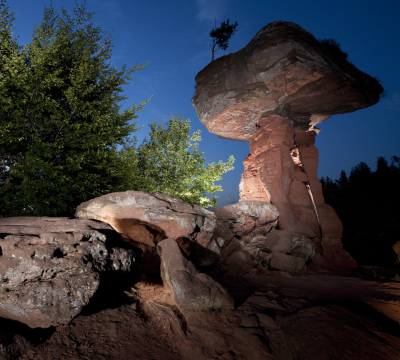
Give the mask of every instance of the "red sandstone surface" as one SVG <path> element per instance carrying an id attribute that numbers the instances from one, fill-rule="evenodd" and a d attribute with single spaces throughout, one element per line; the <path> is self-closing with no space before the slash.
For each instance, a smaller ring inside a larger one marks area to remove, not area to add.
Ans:
<path id="1" fill-rule="evenodd" d="M 141 280 L 126 296 L 119 306 L 94 309 L 77 317 L 69 325 L 56 328 L 54 333 L 39 346 L 27 352 L 21 359 L 146 359 L 161 360 L 170 359 L 207 360 L 211 359 L 250 360 L 264 359 L 295 360 L 317 359 L 322 360 L 396 360 L 400 351 L 400 283 L 380 283 L 353 278 L 309 273 L 301 277 L 287 277 L 239 275 L 223 278 L 222 283 L 235 298 L 236 310 L 223 310 L 219 313 L 184 310 L 174 304 L 172 295 L 159 284 Z"/>

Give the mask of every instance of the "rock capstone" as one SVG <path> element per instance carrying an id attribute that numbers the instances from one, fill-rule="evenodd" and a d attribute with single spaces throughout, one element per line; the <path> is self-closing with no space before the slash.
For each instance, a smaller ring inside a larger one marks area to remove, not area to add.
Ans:
<path id="1" fill-rule="evenodd" d="M 211 240 L 212 232 L 216 225 L 215 215 L 201 206 L 188 204 L 177 198 L 164 194 L 154 194 L 138 191 L 128 191 L 104 195 L 79 205 L 74 216 L 80 219 L 95 219 L 108 223 L 127 241 L 131 240 L 154 247 L 162 240 L 168 238 L 190 237 L 194 239 L 203 235 L 202 240 L 205 246 Z"/>

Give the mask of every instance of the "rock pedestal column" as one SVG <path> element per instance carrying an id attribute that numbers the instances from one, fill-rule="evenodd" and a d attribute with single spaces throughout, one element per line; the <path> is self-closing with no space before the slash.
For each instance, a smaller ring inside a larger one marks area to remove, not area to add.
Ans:
<path id="1" fill-rule="evenodd" d="M 280 116 L 269 116 L 264 123 L 260 121 L 260 128 L 252 137 L 250 141 L 250 153 L 246 158 L 244 162 L 245 169 L 239 186 L 240 194 L 240 200 L 258 200 L 269 201 L 277 207 L 280 214 L 278 223 L 279 229 L 290 231 L 301 234 L 309 238 L 314 238 L 317 246 L 323 254 L 324 259 L 339 267 L 355 267 L 355 262 L 343 249 L 341 241 L 343 227 L 341 222 L 333 208 L 325 203 L 322 191 L 322 186 L 318 179 L 318 150 L 314 144 L 317 132 L 313 130 L 309 131 L 295 131 L 293 127 Z"/>

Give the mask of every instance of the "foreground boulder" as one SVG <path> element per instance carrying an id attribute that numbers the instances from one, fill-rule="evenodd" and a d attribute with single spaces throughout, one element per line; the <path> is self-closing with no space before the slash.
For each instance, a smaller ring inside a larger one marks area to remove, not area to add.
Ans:
<path id="1" fill-rule="evenodd" d="M 119 233 L 122 239 L 143 250 L 144 261 L 142 269 L 144 273 L 152 274 L 160 272 L 160 260 L 155 246 L 164 239 L 171 238 L 180 239 L 179 243 L 193 253 L 198 264 L 207 260 L 209 254 L 206 249 L 210 244 L 213 231 L 216 225 L 216 219 L 213 213 L 197 205 L 188 204 L 180 199 L 164 194 L 154 194 L 138 191 L 128 191 L 107 194 L 91 200 L 78 206 L 74 216 L 80 219 L 94 219 L 108 223 Z"/>
<path id="2" fill-rule="evenodd" d="M 61 218 L 37 217 L 0 218 L 0 316 L 24 323 L 31 327 L 47 327 L 66 324 L 80 312 L 99 288 L 101 280 L 101 274 L 115 272 L 120 276 L 124 273 L 133 279 L 137 277 L 141 257 L 136 250 L 122 240 L 110 225 L 96 221 Z"/>
<path id="3" fill-rule="evenodd" d="M 138 191 L 128 191 L 104 195 L 79 205 L 74 216 L 80 219 L 95 219 L 108 223 L 127 241 L 131 240 L 154 247 L 163 239 L 169 238 L 190 237 L 207 246 L 211 239 L 216 223 L 215 215 L 200 206 L 186 203 L 180 199 L 164 194 L 154 194 Z"/>
<path id="4" fill-rule="evenodd" d="M 161 260 L 161 275 L 165 286 L 171 289 L 174 293 L 176 300 L 183 308 L 197 310 L 214 310 L 234 307 L 234 300 L 222 286 L 216 282 L 209 276 L 196 270 L 193 264 L 184 257 L 177 243 L 174 239 L 167 239 L 160 242 L 157 247 Z"/>
<path id="5" fill-rule="evenodd" d="M 239 188 L 241 200 L 258 200 L 271 202 L 279 211 L 279 229 L 294 232 L 310 238 L 340 239 L 342 235 L 342 225 L 333 208 L 325 203 L 317 173 L 318 165 L 318 150 L 314 145 L 319 129 L 315 126 L 333 115 L 351 112 L 374 105 L 378 102 L 383 89 L 378 80 L 362 72 L 346 60 L 346 55 L 336 47 L 321 43 L 311 34 L 293 23 L 279 21 L 266 26 L 259 31 L 249 44 L 237 52 L 215 60 L 196 75 L 196 91 L 192 101 L 200 120 L 210 132 L 227 139 L 246 141 L 250 142 L 250 153 L 244 161 L 245 168 Z M 325 254 L 335 253 L 328 261 L 334 266 L 340 267 L 355 263 L 344 251 L 338 250 L 336 241 L 332 250 L 325 249 Z"/>

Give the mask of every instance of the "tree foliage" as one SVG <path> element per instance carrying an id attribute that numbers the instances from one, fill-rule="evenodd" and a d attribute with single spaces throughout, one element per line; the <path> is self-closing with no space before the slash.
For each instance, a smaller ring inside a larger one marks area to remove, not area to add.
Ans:
<path id="1" fill-rule="evenodd" d="M 190 121 L 178 116 L 169 120 L 166 125 L 154 123 L 150 125 L 149 140 L 145 139 L 142 144 L 138 147 L 136 156 L 137 162 L 136 169 L 133 175 L 132 180 L 135 189 L 155 193 L 165 193 L 179 198 L 191 204 L 198 204 L 204 207 L 216 206 L 217 198 L 208 199 L 205 194 L 223 190 L 220 185 L 213 184 L 219 180 L 225 172 L 233 169 L 234 159 L 232 155 L 227 162 L 210 163 L 206 167 L 203 153 L 198 150 L 198 143 L 201 139 L 199 130 L 190 135 Z"/>
<path id="2" fill-rule="evenodd" d="M 117 154 L 117 145 L 123 145 L 130 134 L 136 130 L 136 123 L 132 121 L 143 104 L 133 106 L 121 113 L 118 103 L 127 97 L 121 95 L 121 86 L 129 83 L 130 75 L 144 66 L 137 64 L 131 68 L 114 69 L 108 62 L 111 56 L 111 34 L 105 37 L 105 32 L 89 23 L 93 13 L 86 13 L 83 6 L 76 6 L 73 18 L 63 8 L 61 16 L 51 7 L 45 9 L 42 23 L 35 27 L 31 43 L 20 48 L 11 30 L 14 14 L 9 12 L 4 0 L 1 0 L 0 7 L 0 167 L 0 197 L 2 201 L 0 216 L 41 215 L 71 215 L 79 203 L 108 192 L 118 190 L 123 184 L 124 158 Z"/>
<path id="3" fill-rule="evenodd" d="M 0 197 L 2 201 L 0 217 L 13 216 L 71 216 L 81 202 L 113 191 L 138 190 L 167 193 L 189 202 L 205 206 L 216 205 L 216 197 L 207 200 L 206 194 L 221 190 L 221 186 L 213 184 L 227 171 L 232 169 L 233 157 L 226 163 L 221 162 L 205 165 L 203 154 L 197 150 L 200 133 L 196 132 L 190 136 L 190 122 L 180 118 L 170 120 L 166 128 L 155 123 L 151 126 L 150 140 L 137 147 L 136 140 L 130 136 L 136 129 L 136 112 L 141 110 L 145 102 L 122 111 L 119 103 L 128 98 L 122 94 L 122 86 L 129 83 L 131 74 L 143 68 L 144 64 L 126 68 L 116 69 L 110 66 L 112 36 L 89 23 L 93 13 L 86 13 L 84 7 L 77 5 L 72 17 L 62 8 L 61 15 L 51 7 L 45 9 L 43 22 L 35 27 L 31 43 L 19 46 L 11 30 L 15 16 L 5 4 L 5 0 L 0 0 Z"/>
<path id="4" fill-rule="evenodd" d="M 321 179 L 326 204 L 332 205 L 343 223 L 344 229 L 343 243 L 346 250 L 356 259 L 357 263 L 365 265 L 391 266 L 396 264 L 397 257 L 392 248 L 393 244 L 399 241 L 398 236 L 400 229 L 400 209 L 398 205 L 400 201 L 400 192 L 399 188 L 400 178 L 400 157 L 393 156 L 390 166 L 384 157 L 378 157 L 376 171 L 372 172 L 366 163 L 362 162 L 352 168 L 349 176 L 342 170 L 339 180 L 333 181 L 327 177 Z"/>
<path id="5" fill-rule="evenodd" d="M 231 37 L 235 32 L 238 25 L 236 21 L 233 25 L 229 23 L 229 18 L 227 21 L 222 22 L 219 28 L 217 28 L 215 23 L 215 27 L 211 30 L 210 35 L 213 39 L 210 45 L 212 52 L 212 61 L 214 61 L 214 55 L 216 51 L 220 49 L 225 50 L 227 49 L 229 41 Z"/>

